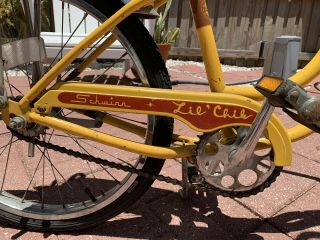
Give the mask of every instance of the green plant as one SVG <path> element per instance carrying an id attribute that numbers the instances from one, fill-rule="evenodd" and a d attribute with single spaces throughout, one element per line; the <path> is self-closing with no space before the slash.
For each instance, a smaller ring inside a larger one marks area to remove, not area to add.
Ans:
<path id="1" fill-rule="evenodd" d="M 180 33 L 180 29 L 178 27 L 172 28 L 174 29 L 168 30 L 166 27 L 166 21 L 168 17 L 168 13 L 172 2 L 172 0 L 169 0 L 166 4 L 163 12 L 161 12 L 159 17 L 157 20 L 154 33 L 154 39 L 156 43 L 161 44 L 170 44 L 174 43 L 177 38 L 178 38 Z"/>
<path id="2" fill-rule="evenodd" d="M 1 37 L 6 41 L 10 39 L 23 38 L 27 37 L 27 29 L 25 16 L 20 0 L 0 0 L 0 30 L 2 35 Z M 41 22 L 43 31 L 50 31 L 50 4 L 49 0 L 41 0 Z"/>
<path id="3" fill-rule="evenodd" d="M 50 21 L 50 1 L 48 0 L 41 0 L 41 27 L 42 31 L 49 32 L 51 28 Z"/>
<path id="4" fill-rule="evenodd" d="M 2 38 L 7 39 L 22 37 L 26 35 L 27 27 L 26 29 L 25 19 L 22 7 L 19 0 L 3 0 L 1 1 L 0 2 L 0 26 L 1 30 Z"/>

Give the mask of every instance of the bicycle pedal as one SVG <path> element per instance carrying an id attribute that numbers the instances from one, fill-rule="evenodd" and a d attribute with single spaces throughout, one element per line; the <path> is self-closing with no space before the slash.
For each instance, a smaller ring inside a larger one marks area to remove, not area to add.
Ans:
<path id="1" fill-rule="evenodd" d="M 290 80 L 284 80 L 276 77 L 270 76 L 265 76 L 259 81 L 255 87 L 258 91 L 268 98 L 270 104 L 274 106 L 283 108 L 286 113 L 292 118 L 296 121 L 308 127 L 317 132 L 319 132 L 320 116 L 320 98 L 311 95 L 303 88 L 301 86 Z M 297 111 L 297 113 L 295 113 L 288 109 L 291 109 Z"/>
<path id="2" fill-rule="evenodd" d="M 291 117 L 292 119 L 309 128 L 315 132 L 320 133 L 320 126 L 316 124 L 312 124 L 308 123 L 307 122 L 302 120 L 297 114 L 286 108 L 283 108 L 283 111 Z"/>

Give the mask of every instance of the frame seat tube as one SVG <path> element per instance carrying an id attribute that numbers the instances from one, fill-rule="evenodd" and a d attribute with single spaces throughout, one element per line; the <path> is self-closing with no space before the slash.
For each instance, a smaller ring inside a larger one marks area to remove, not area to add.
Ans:
<path id="1" fill-rule="evenodd" d="M 206 4 L 206 0 L 190 0 L 190 3 L 193 14 L 198 36 L 199 43 L 201 50 L 207 74 L 208 81 L 212 92 L 223 92 L 225 86 L 223 74 L 218 53 L 213 31 L 210 20 L 209 15 L 208 9 Z"/>

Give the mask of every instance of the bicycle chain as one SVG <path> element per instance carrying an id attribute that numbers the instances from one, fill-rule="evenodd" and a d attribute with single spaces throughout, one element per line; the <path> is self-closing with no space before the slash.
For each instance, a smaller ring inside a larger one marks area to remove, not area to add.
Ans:
<path id="1" fill-rule="evenodd" d="M 160 175 L 154 175 L 143 171 L 130 166 L 114 162 L 104 159 L 96 157 L 69 149 L 55 144 L 39 140 L 39 139 L 23 135 L 11 129 L 9 129 L 15 137 L 21 140 L 46 148 L 84 160 L 105 166 L 115 169 L 120 170 L 141 176 L 150 179 L 168 183 L 174 185 L 178 185 L 182 187 L 184 185 L 182 181 L 168 176 Z M 207 192 L 214 193 L 217 195 L 221 195 L 225 197 L 236 198 L 249 197 L 263 191 L 263 190 L 271 185 L 276 179 L 279 176 L 281 171 L 275 171 L 266 182 L 257 188 L 250 190 L 246 192 L 237 192 L 223 191 L 207 183 L 203 183 L 191 184 L 192 188 L 199 191 L 203 192 Z"/>

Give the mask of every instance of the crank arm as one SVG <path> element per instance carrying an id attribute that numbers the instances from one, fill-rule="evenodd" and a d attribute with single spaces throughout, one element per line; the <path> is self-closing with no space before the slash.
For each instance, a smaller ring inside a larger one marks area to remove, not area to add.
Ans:
<path id="1" fill-rule="evenodd" d="M 275 107 L 270 104 L 268 100 L 265 100 L 262 107 L 260 111 L 253 122 L 249 130 L 244 138 L 236 149 L 231 152 L 230 151 L 229 159 L 232 166 L 236 166 L 249 159 L 253 156 L 254 152 L 259 140 L 265 129 L 271 117 Z"/>

